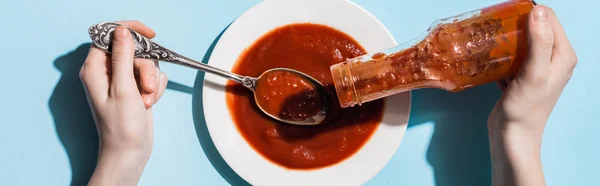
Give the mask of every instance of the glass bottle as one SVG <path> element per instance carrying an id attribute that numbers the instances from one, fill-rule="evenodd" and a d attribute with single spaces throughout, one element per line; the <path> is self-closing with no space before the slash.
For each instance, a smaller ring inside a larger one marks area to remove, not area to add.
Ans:
<path id="1" fill-rule="evenodd" d="M 351 59 L 330 67 L 341 108 L 350 107 L 395 94 L 421 88 L 438 88 L 453 92 L 457 92 L 472 86 L 476 86 L 496 81 L 513 76 L 517 73 L 528 50 L 528 40 L 526 30 L 529 13 L 536 4 L 531 0 L 512 0 L 437 21 L 421 36 L 411 41 L 375 54 L 369 54 Z"/>

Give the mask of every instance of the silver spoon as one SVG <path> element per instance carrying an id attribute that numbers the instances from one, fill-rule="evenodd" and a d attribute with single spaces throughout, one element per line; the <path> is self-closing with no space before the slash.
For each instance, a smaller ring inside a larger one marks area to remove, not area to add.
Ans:
<path id="1" fill-rule="evenodd" d="M 325 119 L 328 109 L 329 97 L 323 85 L 313 78 L 301 72 L 292 69 L 282 68 L 273 69 L 266 71 L 257 78 L 239 75 L 213 67 L 201 62 L 196 61 L 171 51 L 157 44 L 131 29 L 129 29 L 133 37 L 135 45 L 135 57 L 149 59 L 164 61 L 211 73 L 234 81 L 239 83 L 253 91 L 255 100 L 257 99 L 256 88 L 257 82 L 261 82 L 261 77 L 268 73 L 276 71 L 283 71 L 296 74 L 308 81 L 314 88 L 319 96 L 321 103 L 321 107 L 318 113 L 311 117 L 303 119 L 283 119 L 273 113 L 266 112 L 257 100 L 256 102 L 261 111 L 271 117 L 282 122 L 298 125 L 315 125 L 319 124 Z M 112 22 L 102 22 L 91 26 L 88 31 L 94 46 L 108 53 L 111 53 L 112 36 L 114 31 L 120 24 Z"/>

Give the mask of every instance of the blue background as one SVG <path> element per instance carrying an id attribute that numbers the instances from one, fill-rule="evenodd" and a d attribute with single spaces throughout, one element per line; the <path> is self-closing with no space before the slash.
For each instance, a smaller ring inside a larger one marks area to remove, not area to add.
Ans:
<path id="1" fill-rule="evenodd" d="M 38 1 L 31 0 L 13 1 L 1 0 L 0 5 L 2 67 L 0 71 L 0 185 L 82 185 L 88 180 L 95 163 L 98 139 L 82 87 L 77 74 L 89 47 L 87 29 L 92 24 L 107 20 L 137 19 L 154 28 L 158 34 L 155 40 L 183 54 L 196 59 L 208 59 L 213 45 L 222 31 L 241 14 L 261 0 L 185 0 L 163 1 L 151 0 L 121 1 L 117 0 L 95 1 L 72 0 Z M 491 176 L 486 124 L 487 115 L 501 94 L 495 85 L 488 85 L 455 94 L 434 90 L 414 90 L 412 114 L 408 130 L 400 147 L 394 157 L 380 173 L 366 185 L 489 185 Z M 596 18 L 600 17 L 598 1 L 572 0 L 547 0 L 539 2 L 553 7 L 559 16 L 578 54 L 580 62 L 570 83 L 566 88 L 547 125 L 543 146 L 543 163 L 548 185 L 599 185 L 597 177 L 600 166 L 597 132 L 600 128 L 597 118 L 600 107 L 600 89 L 597 82 L 600 61 L 597 57 L 600 25 Z M 161 68 L 170 78 L 169 88 L 162 99 L 155 107 L 155 143 L 154 150 L 139 185 L 213 185 L 244 184 L 243 180 L 228 168 L 216 151 L 203 122 L 201 95 L 202 74 L 190 69 L 163 63 Z M 379 18 L 393 34 L 398 42 L 409 40 L 422 33 L 432 21 L 499 2 L 499 0 L 455 0 L 451 1 L 433 0 L 356 0 L 355 2 Z"/>

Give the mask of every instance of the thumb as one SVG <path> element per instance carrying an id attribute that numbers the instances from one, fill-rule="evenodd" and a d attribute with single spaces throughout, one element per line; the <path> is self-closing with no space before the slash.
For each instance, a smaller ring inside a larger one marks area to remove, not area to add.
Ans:
<path id="1" fill-rule="evenodd" d="M 134 62 L 134 45 L 133 40 L 131 34 L 128 29 L 122 26 L 118 26 L 115 30 L 113 34 L 112 51 L 112 79 L 111 86 L 115 93 L 123 92 L 132 88 L 136 88 L 135 91 L 137 91 L 135 82 L 133 66 Z"/>
<path id="2" fill-rule="evenodd" d="M 534 8 L 530 14 L 528 27 L 529 47 L 529 52 L 528 57 L 524 63 L 523 69 L 521 71 L 522 73 L 520 78 L 524 78 L 523 80 L 533 83 L 542 81 L 546 81 L 546 80 L 550 74 L 550 63 L 553 49 L 554 39 L 554 35 L 548 16 L 549 11 L 547 7 L 540 5 Z"/>

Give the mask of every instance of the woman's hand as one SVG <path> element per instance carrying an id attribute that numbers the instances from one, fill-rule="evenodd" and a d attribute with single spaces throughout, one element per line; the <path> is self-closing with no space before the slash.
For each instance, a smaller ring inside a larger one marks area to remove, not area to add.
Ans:
<path id="1" fill-rule="evenodd" d="M 90 181 L 90 185 L 136 185 L 152 150 L 153 129 L 151 106 L 157 102 L 162 95 L 167 85 L 167 77 L 159 70 L 157 62 L 145 59 L 134 59 L 134 44 L 131 33 L 124 27 L 119 27 L 114 31 L 112 49 L 112 56 L 92 46 L 85 62 L 80 71 L 80 77 L 85 87 L 88 99 L 100 137 L 100 146 L 97 166 Z M 119 23 L 132 29 L 149 38 L 153 38 L 156 34 L 149 28 L 138 21 L 123 21 Z"/>
<path id="2" fill-rule="evenodd" d="M 543 132 L 548 118 L 567 83 L 571 77 L 577 62 L 577 57 L 561 25 L 554 12 L 548 7 L 539 5 L 534 8 L 529 18 L 529 29 L 528 34 L 530 42 L 529 55 L 517 76 L 512 79 L 500 83 L 505 92 L 503 96 L 492 111 L 488 121 L 488 125 L 494 171 L 493 178 L 494 184 L 505 185 L 545 185 L 540 158 L 540 152 Z"/>

